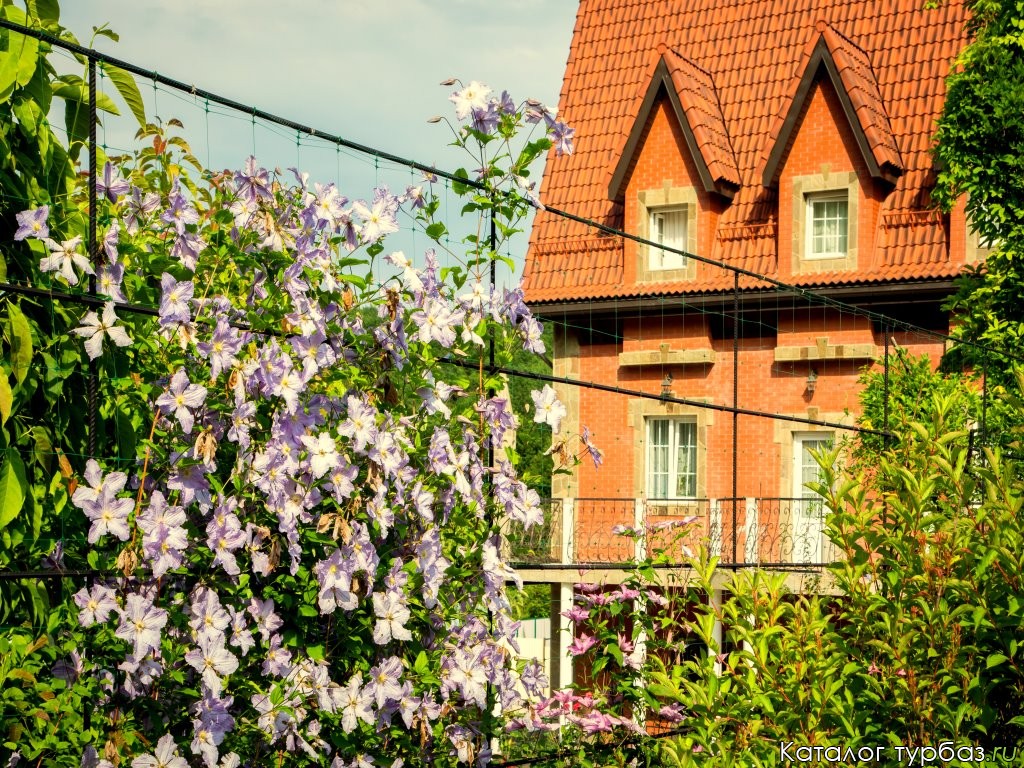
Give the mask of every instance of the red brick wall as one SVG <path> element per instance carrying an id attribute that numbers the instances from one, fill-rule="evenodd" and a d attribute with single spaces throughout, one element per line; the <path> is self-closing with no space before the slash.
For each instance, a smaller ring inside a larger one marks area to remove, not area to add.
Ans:
<path id="1" fill-rule="evenodd" d="M 867 360 L 840 360 L 775 362 L 776 346 L 814 346 L 816 338 L 826 336 L 831 344 L 875 344 L 880 355 L 885 341 L 867 319 L 825 308 L 805 308 L 777 314 L 779 333 L 739 339 L 738 407 L 751 410 L 833 420 L 837 414 L 859 412 L 857 379 Z M 705 315 L 695 312 L 657 322 L 649 317 L 622 322 L 625 339 L 622 344 L 580 344 L 581 380 L 605 383 L 658 395 L 666 372 L 672 371 L 674 396 L 731 406 L 733 402 L 733 339 L 712 340 L 707 333 Z M 589 427 L 606 460 L 599 469 L 586 460 L 579 468 L 579 496 L 594 498 L 629 498 L 633 496 L 635 446 L 647 437 L 638 433 L 628 415 L 629 396 L 583 389 L 579 392 L 581 425 Z M 776 431 L 778 420 L 750 415 L 739 415 L 737 492 L 739 496 L 770 497 L 791 495 L 780 483 L 781 462 L 791 457 L 780 457 Z M 724 498 L 733 496 L 733 416 L 727 412 L 714 412 L 707 434 L 706 497 Z M 657 349 L 663 342 L 675 349 L 709 347 L 715 351 L 715 363 L 664 367 L 656 365 L 619 368 L 617 356 L 624 349 Z M 936 365 L 942 352 L 941 344 L 924 336 L 896 333 L 895 340 L 915 354 L 928 353 Z M 813 367 L 818 377 L 813 395 L 807 392 L 807 375 Z M 784 431 L 803 431 L 809 428 L 787 422 L 780 425 Z"/>
<path id="2" fill-rule="evenodd" d="M 814 347 L 823 336 L 829 345 L 882 345 L 884 341 L 867 318 L 794 302 L 793 308 L 770 315 L 775 327 L 739 340 L 737 405 L 744 409 L 833 420 L 837 414 L 858 412 L 857 379 L 867 359 L 788 362 L 775 362 L 775 347 Z M 659 395 L 666 372 L 672 371 L 674 396 L 726 405 L 733 405 L 734 358 L 732 338 L 712 339 L 711 324 L 715 310 L 710 313 L 677 299 L 665 301 L 666 310 L 623 319 L 591 318 L 595 328 L 621 327 L 622 343 L 580 344 L 580 378 Z M 858 172 L 858 271 L 870 271 L 874 259 L 880 211 L 887 189 L 870 178 L 835 90 L 827 79 L 819 80 L 807 102 L 782 165 L 779 182 L 778 277 L 785 282 L 792 276 L 792 242 L 794 222 L 793 177 L 819 175 L 827 163 L 829 173 Z M 783 485 L 783 463 L 791 461 L 788 443 L 779 442 L 779 435 L 811 428 L 748 415 L 738 416 L 737 473 L 733 482 L 733 414 L 716 411 L 706 434 L 705 496 L 714 498 L 753 497 L 790 496 L 793 488 Z M 711 253 L 723 200 L 704 192 L 680 128 L 664 98 L 655 109 L 641 141 L 626 189 L 625 230 L 640 232 L 638 191 L 663 187 L 693 187 L 698 191 L 697 253 Z M 606 460 L 598 470 L 585 460 L 578 470 L 579 498 L 633 499 L 637 468 L 633 465 L 637 446 L 647 438 L 630 419 L 627 396 L 584 389 L 580 391 L 580 424 L 589 427 Z M 583 559 L 604 559 L 600 553 L 617 546 L 601 537 L 615 524 L 633 522 L 630 503 L 585 503 L 577 509 L 578 555 Z M 660 349 L 666 343 L 671 350 L 713 349 L 716 357 L 713 364 L 618 367 L 618 353 Z M 898 340 L 916 354 L 929 352 L 936 363 L 942 352 L 940 343 L 903 333 Z M 637 281 L 637 246 L 625 242 L 625 282 Z M 953 242 L 965 239 L 962 212 L 952 217 Z M 814 394 L 807 393 L 807 377 L 813 367 L 818 377 Z M 955 257 L 963 258 L 963 245 L 953 247 Z"/>

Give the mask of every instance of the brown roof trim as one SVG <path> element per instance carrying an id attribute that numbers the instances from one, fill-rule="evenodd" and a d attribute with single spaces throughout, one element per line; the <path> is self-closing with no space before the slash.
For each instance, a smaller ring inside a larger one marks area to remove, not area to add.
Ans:
<path id="1" fill-rule="evenodd" d="M 718 194 L 731 200 L 738 188 L 727 180 L 714 180 L 690 125 L 672 79 L 666 58 L 662 55 L 655 69 L 629 135 L 616 164 L 608 190 L 609 201 L 621 201 L 624 197 L 626 180 L 631 163 L 638 148 L 643 132 L 660 95 L 664 93 L 672 107 L 673 113 L 682 131 L 690 154 L 697 168 L 701 183 L 705 191 Z"/>
<path id="2" fill-rule="evenodd" d="M 798 286 L 791 290 L 752 288 L 740 289 L 739 298 L 741 306 L 749 305 L 772 312 L 781 301 L 791 306 L 793 299 L 805 298 L 809 293 L 824 299 L 831 299 L 856 307 L 891 303 L 896 300 L 903 304 L 936 302 L 945 299 L 955 288 L 955 282 L 948 277 L 932 279 L 898 280 L 879 283 L 838 286 Z M 695 307 L 731 306 L 736 297 L 735 291 L 720 290 L 706 293 L 690 293 L 654 294 L 643 296 L 625 296 L 620 298 L 527 300 L 527 304 L 538 318 L 547 319 L 561 315 L 592 315 L 604 312 L 614 313 L 620 316 L 631 311 L 663 310 L 670 306 Z"/>
<path id="3" fill-rule="evenodd" d="M 837 94 L 848 122 L 851 127 L 859 149 L 871 176 L 893 185 L 904 170 L 885 162 L 880 165 L 876 158 L 845 86 L 825 37 L 822 32 L 808 60 L 795 94 L 784 117 L 762 175 L 762 186 L 767 187 L 775 186 L 785 152 L 804 105 L 811 92 L 819 70 L 824 67 Z"/>

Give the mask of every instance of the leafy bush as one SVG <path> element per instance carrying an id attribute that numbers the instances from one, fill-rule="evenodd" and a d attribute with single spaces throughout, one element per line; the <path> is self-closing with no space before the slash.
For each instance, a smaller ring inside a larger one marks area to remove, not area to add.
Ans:
<path id="1" fill-rule="evenodd" d="M 1020 514 L 1024 485 L 1016 460 L 990 448 L 979 461 L 962 426 L 976 395 L 964 387 L 934 394 L 919 408 L 926 421 L 911 424 L 905 437 L 876 456 L 876 470 L 845 478 L 832 471 L 835 455 L 820 457 L 826 475 L 818 489 L 830 509 L 829 534 L 845 557 L 831 568 L 832 595 L 790 595 L 782 575 L 736 574 L 728 583 L 722 608 L 699 604 L 691 628 L 714 653 L 653 674 L 652 694 L 676 700 L 686 710 L 685 736 L 661 747 L 665 765 L 776 765 L 800 746 L 881 750 L 883 764 L 899 764 L 897 748 L 939 747 L 941 743 L 983 751 L 994 764 L 1003 764 L 995 748 L 1022 748 L 1022 678 L 1018 637 L 1024 622 L 1024 526 Z M 714 560 L 695 562 L 698 587 L 713 590 Z M 711 632 L 715 619 L 724 623 L 731 650 L 724 653 Z"/>

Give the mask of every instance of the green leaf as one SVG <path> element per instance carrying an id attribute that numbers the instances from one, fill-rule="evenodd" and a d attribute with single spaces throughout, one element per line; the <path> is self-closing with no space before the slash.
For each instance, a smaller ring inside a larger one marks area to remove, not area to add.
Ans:
<path id="1" fill-rule="evenodd" d="M 13 403 L 13 396 L 6 371 L 4 370 L 0 376 L 0 426 L 4 425 L 11 414 Z"/>
<path id="2" fill-rule="evenodd" d="M 35 72 L 38 61 L 38 40 L 6 29 L 0 29 L 0 102 L 5 102 L 10 98 L 16 86 L 27 84 Z M 5 6 L 0 11 L 0 16 L 15 23 L 24 25 L 26 21 L 24 12 L 15 6 Z"/>
<path id="3" fill-rule="evenodd" d="M 77 105 L 88 115 L 88 87 L 86 83 L 76 76 L 66 75 L 59 79 L 53 86 L 53 94 Z M 96 104 L 98 110 L 119 116 L 120 112 L 110 96 L 100 91 L 96 92 Z"/>
<path id="4" fill-rule="evenodd" d="M 988 656 L 986 663 L 986 668 L 991 668 L 1001 664 L 1007 661 L 1007 657 L 1001 653 L 996 653 Z"/>
<path id="5" fill-rule="evenodd" d="M 420 651 L 413 665 L 413 669 L 418 675 L 422 676 L 428 673 L 429 667 L 428 657 L 424 651 Z"/>
<path id="6" fill-rule="evenodd" d="M 25 468 L 21 458 L 15 449 L 9 448 L 5 453 L 5 458 L 3 466 L 0 470 L 0 528 L 4 528 L 18 516 L 24 504 L 28 486 L 25 474 Z"/>
<path id="7" fill-rule="evenodd" d="M 117 432 L 117 444 L 119 457 L 123 459 L 134 459 L 136 455 L 137 438 L 136 434 L 136 430 L 132 423 L 130 415 L 119 408 L 115 413 L 114 420 Z"/>
<path id="8" fill-rule="evenodd" d="M 58 22 L 60 12 L 58 0 L 26 0 L 26 2 L 30 17 L 45 22 Z"/>
<path id="9" fill-rule="evenodd" d="M 71 99 L 65 99 L 65 125 L 71 145 L 69 153 L 72 158 L 77 158 L 77 154 L 81 147 L 88 141 L 89 133 L 89 124 L 90 114 L 87 104 Z"/>
<path id="10" fill-rule="evenodd" d="M 17 384 L 22 384 L 30 369 L 33 353 L 31 330 L 27 319 L 18 305 L 8 304 L 8 338 L 11 348 L 10 361 Z"/>
<path id="11" fill-rule="evenodd" d="M 621 667 L 623 664 L 623 653 L 617 643 L 613 642 L 609 642 L 605 647 L 605 653 L 609 654 L 614 657 Z"/>
<path id="12" fill-rule="evenodd" d="M 133 76 L 125 71 L 112 65 L 106 64 L 101 64 L 103 71 L 111 80 L 122 98 L 142 128 L 146 127 L 145 107 L 141 94 Z"/>
<path id="13" fill-rule="evenodd" d="M 452 191 L 458 195 L 465 195 L 473 188 L 468 184 L 458 181 L 452 181 Z M 455 171 L 453 175 L 459 179 L 465 179 L 468 181 L 469 177 L 468 173 L 464 168 L 460 168 Z"/>
<path id="14" fill-rule="evenodd" d="M 109 29 L 105 23 L 99 27 L 95 26 L 92 27 L 94 38 L 101 36 L 107 37 L 115 42 L 119 42 L 119 35 L 111 29 Z"/>

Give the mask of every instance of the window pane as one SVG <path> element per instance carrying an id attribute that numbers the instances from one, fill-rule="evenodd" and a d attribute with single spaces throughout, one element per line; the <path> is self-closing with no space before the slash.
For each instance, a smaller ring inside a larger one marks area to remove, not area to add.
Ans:
<path id="1" fill-rule="evenodd" d="M 651 498 L 664 498 L 668 495 L 669 473 L 669 422 L 663 419 L 649 420 L 648 485 L 649 493 Z"/>
<path id="2" fill-rule="evenodd" d="M 675 496 L 680 497 L 696 497 L 696 424 L 692 422 L 676 422 L 676 449 L 677 453 L 676 462 L 676 473 Z"/>
<path id="3" fill-rule="evenodd" d="M 826 257 L 845 256 L 848 245 L 848 201 L 839 199 L 827 200 L 811 200 L 808 208 L 809 218 L 808 257 Z"/>
<path id="4" fill-rule="evenodd" d="M 687 235 L 686 231 L 687 223 L 687 215 L 685 207 L 650 212 L 650 240 L 669 247 L 684 250 L 686 246 Z M 685 266 L 685 257 L 659 249 L 651 249 L 650 268 L 655 269 L 670 269 L 681 268 Z"/>
<path id="5" fill-rule="evenodd" d="M 819 482 L 821 478 L 821 468 L 812 454 L 831 449 L 832 443 L 832 438 L 806 438 L 801 440 L 800 469 L 801 494 L 805 497 L 816 497 L 815 493 L 806 487 L 807 483 Z"/>

